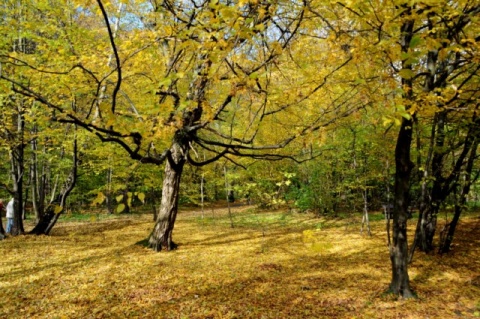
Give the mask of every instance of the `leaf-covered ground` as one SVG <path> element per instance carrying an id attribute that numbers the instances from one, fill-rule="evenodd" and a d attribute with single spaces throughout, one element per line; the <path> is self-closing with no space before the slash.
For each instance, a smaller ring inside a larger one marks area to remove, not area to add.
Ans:
<path id="1" fill-rule="evenodd" d="M 475 214 L 463 219 L 459 227 L 453 252 L 445 256 L 417 254 L 410 268 L 411 283 L 418 296 L 416 300 L 398 300 L 384 293 L 390 279 L 390 263 L 386 246 L 385 226 L 383 221 L 372 222 L 372 238 L 359 233 L 359 219 L 325 220 L 302 214 L 280 212 L 256 213 L 246 207 L 234 210 L 234 228 L 230 228 L 230 222 L 224 210 L 207 211 L 203 220 L 198 212 L 180 212 L 173 237 L 179 245 L 178 251 L 156 253 L 136 243 L 147 237 L 153 225 L 151 215 L 116 216 L 108 219 L 94 218 L 84 221 L 64 220 L 57 225 L 51 236 L 22 236 L 0 241 L 0 318 L 475 318 L 480 317 L 480 218 Z"/>

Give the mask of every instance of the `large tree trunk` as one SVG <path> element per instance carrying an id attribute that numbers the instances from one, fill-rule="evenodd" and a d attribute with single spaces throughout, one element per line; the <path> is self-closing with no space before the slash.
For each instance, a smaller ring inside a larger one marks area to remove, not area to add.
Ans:
<path id="1" fill-rule="evenodd" d="M 407 229 L 410 179 L 413 166 L 410 153 L 413 136 L 413 121 L 411 117 L 407 118 L 403 117 L 396 144 L 395 153 L 395 164 L 396 162 L 394 193 L 393 230 L 393 239 L 390 245 L 390 257 L 392 265 L 392 279 L 388 290 L 392 293 L 405 298 L 410 298 L 414 296 L 409 286 L 408 263 L 408 252 Z M 404 5 L 405 10 L 402 15 L 407 18 L 403 24 L 401 30 L 402 31 L 401 40 L 402 52 L 408 53 L 411 39 L 412 39 L 414 30 L 414 20 L 410 17 L 413 9 Z M 405 92 L 403 97 L 406 103 L 413 101 L 412 91 L 413 83 L 411 78 L 402 78 L 402 86 Z M 402 61 L 402 69 L 412 71 L 411 62 L 407 60 Z M 407 104 L 406 108 L 407 110 L 411 107 Z"/>
<path id="2" fill-rule="evenodd" d="M 185 164 L 188 150 L 188 141 L 181 139 L 181 133 L 177 133 L 170 151 L 172 151 L 165 165 L 165 173 L 163 183 L 161 203 L 160 210 L 153 230 L 148 241 L 149 247 L 156 251 L 167 250 L 174 250 L 177 246 L 172 239 L 172 234 L 178 209 L 178 204 L 180 185 L 183 168 Z"/>
<path id="3" fill-rule="evenodd" d="M 405 298 L 410 298 L 414 296 L 409 286 L 408 263 L 407 221 L 408 217 L 409 190 L 410 176 L 413 165 L 410 159 L 410 149 L 412 138 L 412 121 L 403 119 L 400 131 L 397 140 L 395 152 L 396 169 L 395 178 L 393 224 L 393 242 L 390 247 L 390 257 L 392 265 L 392 278 L 389 289 L 390 292 Z"/>

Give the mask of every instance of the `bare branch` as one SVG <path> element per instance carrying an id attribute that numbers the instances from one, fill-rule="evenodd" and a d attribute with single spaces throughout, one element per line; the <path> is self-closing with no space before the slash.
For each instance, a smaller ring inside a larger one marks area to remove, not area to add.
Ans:
<path id="1" fill-rule="evenodd" d="M 107 29 L 108 30 L 109 38 L 116 62 L 117 80 L 112 96 L 112 103 L 111 107 L 112 113 L 115 113 L 116 103 L 116 98 L 121 86 L 122 77 L 121 64 L 116 45 L 114 39 L 114 35 L 110 26 L 109 20 L 108 19 L 108 15 L 105 9 L 101 0 L 96 0 L 102 12 Z"/>

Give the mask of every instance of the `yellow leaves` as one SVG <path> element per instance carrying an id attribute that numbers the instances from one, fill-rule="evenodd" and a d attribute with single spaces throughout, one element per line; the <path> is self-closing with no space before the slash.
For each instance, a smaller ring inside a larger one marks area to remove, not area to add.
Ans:
<path id="1" fill-rule="evenodd" d="M 255 30 L 262 31 L 266 30 L 265 29 L 265 25 L 262 23 L 263 24 L 258 24 L 255 26 Z"/>
<path id="2" fill-rule="evenodd" d="M 105 201 L 106 197 L 103 192 L 98 192 L 97 195 L 97 197 L 92 201 L 92 205 L 100 205 Z"/>
<path id="3" fill-rule="evenodd" d="M 54 205 L 54 214 L 58 214 L 62 212 L 63 211 L 63 207 L 59 205 Z"/>
<path id="4" fill-rule="evenodd" d="M 271 47 L 272 51 L 276 54 L 281 54 L 283 50 L 282 46 L 278 41 L 274 41 L 271 45 Z"/>
<path id="5" fill-rule="evenodd" d="M 124 211 L 126 207 L 125 204 L 122 203 L 118 205 L 116 209 L 116 213 L 120 213 Z"/>
<path id="6" fill-rule="evenodd" d="M 229 20 L 235 18 L 237 15 L 237 10 L 233 7 L 230 6 L 226 6 L 219 10 L 219 14 L 226 20 Z"/>
<path id="7" fill-rule="evenodd" d="M 207 212 L 202 222 L 198 217 L 200 212 L 188 210 L 179 212 L 175 236 L 181 244 L 175 253 L 154 253 L 137 244 L 138 240 L 147 237 L 152 224 L 151 214 L 130 216 L 92 215 L 92 220 L 85 219 L 80 222 L 61 219 L 54 230 L 56 236 L 24 236 L 12 238 L 2 242 L 2 258 L 0 273 L 4 275 L 1 284 L 3 303 L 0 309 L 0 317 L 5 318 L 17 313 L 25 317 L 87 318 L 94 316 L 98 318 L 223 318 L 394 318 L 399 316 L 399 307 L 404 318 L 435 318 L 458 317 L 455 312 L 471 317 L 478 308 L 478 287 L 469 282 L 479 274 L 470 261 L 478 259 L 478 252 L 467 244 L 465 248 L 458 247 L 456 258 L 447 258 L 433 255 L 428 258 L 420 258 L 409 267 L 417 292 L 428 300 L 405 301 L 383 296 L 391 275 L 385 247 L 385 222 L 371 222 L 375 235 L 368 239 L 360 236 L 355 223 L 345 225 L 352 220 L 327 221 L 330 225 L 317 233 L 321 243 L 330 241 L 335 244 L 319 256 L 301 241 L 302 231 L 313 226 L 321 220 L 306 214 L 288 214 L 292 219 L 286 228 L 274 223 L 265 226 L 265 234 L 254 224 L 231 229 L 224 221 L 228 219 L 226 209 L 215 207 L 215 216 Z M 253 215 L 238 207 L 233 213 L 236 219 L 246 218 Z M 475 230 L 475 218 L 466 217 L 463 224 L 467 230 Z M 256 212 L 257 216 L 278 216 L 273 212 Z M 471 231 L 467 243 L 478 237 L 478 231 Z M 259 250 L 262 243 L 269 249 L 265 253 Z"/>
<path id="8" fill-rule="evenodd" d="M 310 230 L 310 229 L 308 230 L 304 230 L 302 234 L 303 235 L 302 239 L 305 244 L 312 243 L 316 241 L 316 238 L 314 230 Z"/>
<path id="9" fill-rule="evenodd" d="M 137 196 L 139 200 L 143 203 L 145 203 L 145 201 L 146 195 L 143 193 L 137 193 Z"/>

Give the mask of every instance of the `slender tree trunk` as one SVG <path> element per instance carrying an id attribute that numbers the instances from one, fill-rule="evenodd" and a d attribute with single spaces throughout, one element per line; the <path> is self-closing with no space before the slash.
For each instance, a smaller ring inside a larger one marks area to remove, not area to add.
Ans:
<path id="1" fill-rule="evenodd" d="M 462 151 L 459 154 L 448 176 L 444 178 L 445 173 L 443 167 L 445 159 L 446 153 L 443 149 L 445 144 L 445 131 L 444 127 L 447 119 L 445 112 L 439 112 L 436 117 L 435 125 L 437 128 L 435 134 L 435 146 L 431 152 L 433 153 L 431 166 L 433 180 L 431 189 L 426 192 L 424 209 L 421 208 L 419 219 L 419 224 L 415 236 L 415 242 L 421 251 L 430 252 L 434 250 L 434 246 L 433 242 L 436 229 L 437 219 L 440 205 L 455 188 L 459 181 L 462 169 L 466 160 L 467 162 L 466 172 L 473 163 L 474 158 L 471 158 L 472 153 L 475 158 L 478 145 L 477 139 L 480 133 L 478 129 L 480 122 L 475 113 L 472 118 L 472 121 L 464 142 Z M 413 256 L 413 248 L 410 255 Z M 471 156 L 467 159 L 468 153 Z"/>
<path id="2" fill-rule="evenodd" d="M 439 245 L 439 251 L 441 254 L 449 252 L 454 236 L 457 225 L 464 207 L 466 203 L 466 198 L 470 190 L 472 182 L 472 173 L 475 159 L 479 142 L 477 138 L 473 144 L 469 158 L 465 170 L 465 178 L 463 186 L 460 195 L 455 204 L 455 212 L 452 221 L 448 224 L 446 226 L 445 232 Z M 475 180 L 478 176 L 478 172 L 477 175 L 473 180 Z"/>
<path id="3" fill-rule="evenodd" d="M 387 238 L 387 246 L 390 247 L 391 245 L 391 238 L 390 221 L 392 218 L 392 207 L 390 200 L 390 181 L 389 166 L 389 162 L 387 158 L 385 167 L 386 193 L 386 203 L 384 207 L 384 211 L 386 224 Z"/>
<path id="4" fill-rule="evenodd" d="M 30 169 L 30 182 L 31 194 L 32 206 L 36 222 L 40 221 L 40 216 L 38 204 L 38 191 L 37 187 L 38 173 L 38 162 L 37 151 L 38 149 L 37 140 L 36 138 L 31 141 L 31 145 L 32 155 Z M 32 130 L 32 134 L 36 134 L 37 132 L 36 124 Z"/>
<path id="5" fill-rule="evenodd" d="M 25 195 L 23 199 L 22 210 L 22 219 L 25 220 L 26 220 L 27 216 L 27 212 L 26 210 L 28 199 L 29 192 L 29 188 L 27 187 L 25 187 Z"/>
<path id="6" fill-rule="evenodd" d="M 225 186 L 225 190 L 227 202 L 228 214 L 230 220 L 230 224 L 231 228 L 235 228 L 234 227 L 233 219 L 231 211 L 229 195 L 229 188 L 227 176 L 227 171 L 226 166 L 224 166 L 224 170 Z"/>
<path id="7" fill-rule="evenodd" d="M 23 189 L 24 167 L 24 120 L 21 108 L 19 108 L 17 116 L 17 130 L 19 141 L 16 146 L 12 149 L 11 156 L 11 174 L 13 182 L 14 206 L 14 216 L 13 225 L 11 233 L 13 235 L 19 235 L 24 233 L 24 229 L 22 216 L 23 208 Z"/>
<path id="8" fill-rule="evenodd" d="M 114 206 L 113 199 L 114 197 L 112 189 L 112 180 L 113 170 L 111 166 L 110 165 L 107 171 L 107 183 L 106 198 L 106 202 L 107 210 L 109 214 L 113 214 L 114 212 Z"/>
<path id="9" fill-rule="evenodd" d="M 181 137 L 181 133 L 177 133 L 170 151 L 172 151 L 165 165 L 165 173 L 163 183 L 161 203 L 160 210 L 153 230 L 148 241 L 149 247 L 157 251 L 164 249 L 168 251 L 176 248 L 177 246 L 172 239 L 172 234 L 178 210 L 178 205 L 181 177 L 186 160 L 186 156 L 188 151 L 188 141 L 184 141 Z"/>
<path id="10" fill-rule="evenodd" d="M 445 179 L 442 175 L 443 169 L 443 165 L 445 154 L 443 148 L 445 144 L 445 127 L 447 119 L 447 113 L 443 111 L 436 114 L 434 126 L 437 128 L 433 137 L 436 141 L 432 143 L 433 151 L 431 166 L 433 181 L 433 185 L 428 195 L 429 201 L 425 196 L 424 200 L 426 205 L 425 210 L 421 213 L 420 226 L 419 232 L 416 233 L 415 240 L 420 250 L 428 253 L 429 252 L 433 251 L 433 238 L 435 234 L 438 214 L 441 202 L 445 199 L 447 194 L 443 191 Z"/>
<path id="11" fill-rule="evenodd" d="M 0 240 L 4 239 L 5 237 L 5 230 L 3 226 L 2 216 L 3 212 L 3 210 L 0 210 Z"/>
<path id="12" fill-rule="evenodd" d="M 64 212 L 67 198 L 75 186 L 77 179 L 78 152 L 77 143 L 76 139 L 74 140 L 73 155 L 73 164 L 72 169 L 69 175 L 63 185 L 59 193 L 56 197 L 52 198 L 44 213 L 42 215 L 39 221 L 33 229 L 28 234 L 42 235 L 40 234 L 48 235 L 52 230 L 61 214 Z"/>
<path id="13" fill-rule="evenodd" d="M 200 187 L 201 191 L 201 217 L 203 220 L 204 216 L 204 173 L 202 173 L 201 179 L 201 183 Z"/>
<path id="14" fill-rule="evenodd" d="M 371 236 L 371 230 L 369 222 L 368 207 L 367 189 L 365 187 L 365 190 L 363 192 L 364 205 L 363 206 L 363 215 L 362 220 L 361 233 L 363 233 L 364 226 L 366 226 L 368 236 Z"/>

